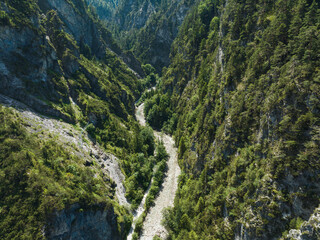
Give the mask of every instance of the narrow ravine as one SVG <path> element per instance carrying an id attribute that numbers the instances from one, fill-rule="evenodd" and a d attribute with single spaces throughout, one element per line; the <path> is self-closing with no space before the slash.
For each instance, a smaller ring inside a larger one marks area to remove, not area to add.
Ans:
<path id="1" fill-rule="evenodd" d="M 174 140 L 168 135 L 155 131 L 154 130 L 154 134 L 157 139 L 161 139 L 164 143 L 166 150 L 170 157 L 167 163 L 168 167 L 168 170 L 163 182 L 161 191 L 157 197 L 154 202 L 154 206 L 150 208 L 150 209 L 143 224 L 142 234 L 140 238 L 142 240 L 152 240 L 155 235 L 165 239 L 167 235 L 167 230 L 160 224 L 163 218 L 162 213 L 163 209 L 168 207 L 173 206 L 174 202 L 175 195 L 178 187 L 178 177 L 180 174 L 180 168 L 178 164 L 177 155 L 177 150 L 174 145 Z M 144 104 L 141 104 L 136 110 L 136 117 L 139 122 L 142 126 L 146 126 L 146 123 L 144 113 Z M 134 221 L 137 220 L 143 211 L 144 202 L 143 200 L 137 211 L 134 217 Z M 145 194 L 144 199 L 148 195 L 148 190 Z M 131 239 L 132 235 L 130 234 L 127 239 Z"/>

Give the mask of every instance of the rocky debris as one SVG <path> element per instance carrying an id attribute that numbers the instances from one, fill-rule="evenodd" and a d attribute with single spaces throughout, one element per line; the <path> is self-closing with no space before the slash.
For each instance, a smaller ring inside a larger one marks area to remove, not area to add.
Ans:
<path id="1" fill-rule="evenodd" d="M 308 221 L 303 222 L 300 228 L 301 229 L 291 229 L 285 239 L 286 240 L 316 240 L 320 239 L 320 207 L 318 207 L 310 217 Z"/>
<path id="2" fill-rule="evenodd" d="M 170 136 L 163 134 L 159 132 L 155 132 L 156 138 L 163 140 L 165 148 L 168 153 L 170 157 L 167 163 L 168 167 L 167 175 L 165 176 L 161 191 L 156 199 L 155 199 L 153 208 L 151 207 L 146 217 L 143 227 L 142 234 L 140 239 L 145 240 L 152 240 L 155 235 L 156 235 L 164 239 L 166 238 L 168 233 L 164 227 L 161 223 L 162 219 L 163 219 L 162 212 L 165 208 L 169 207 L 173 207 L 175 195 L 178 188 L 178 178 L 181 172 L 180 168 L 178 164 L 177 153 L 177 149 L 173 146 L 175 145 L 174 141 Z"/>
<path id="3" fill-rule="evenodd" d="M 144 115 L 144 103 L 142 103 L 136 110 L 136 118 L 140 125 L 142 126 L 146 126 L 146 121 Z"/>
<path id="4" fill-rule="evenodd" d="M 126 191 L 124 186 L 123 183 L 125 181 L 125 177 L 122 172 L 118 162 L 118 160 L 114 155 L 105 153 L 98 145 L 94 145 L 93 148 L 93 153 L 96 158 L 96 160 L 104 170 L 111 179 L 115 182 L 116 186 L 116 196 L 118 200 L 120 205 L 126 206 L 129 207 L 129 204 L 130 205 L 125 196 Z"/>
<path id="5" fill-rule="evenodd" d="M 9 107 L 13 107 L 18 112 L 20 117 L 25 121 L 28 131 L 39 134 L 40 137 L 45 138 L 51 137 L 57 138 L 60 143 L 72 153 L 78 156 L 82 159 L 84 159 L 84 165 L 92 165 L 94 161 L 101 166 L 103 172 L 111 178 L 116 183 L 116 196 L 120 204 L 121 205 L 130 206 L 125 197 L 125 189 L 123 185 L 125 178 L 118 163 L 118 159 L 113 155 L 101 149 L 98 144 L 92 142 L 85 131 L 79 127 L 54 119 L 43 116 L 34 112 L 24 104 L 15 100 L 0 94 L 0 103 L 1 103 Z"/>
<path id="6" fill-rule="evenodd" d="M 154 202 L 154 206 L 150 208 L 148 213 L 143 224 L 142 234 L 140 239 L 145 240 L 152 240 L 155 235 L 156 235 L 164 239 L 166 238 L 168 234 L 165 228 L 160 224 L 163 218 L 162 214 L 162 210 L 168 207 L 173 207 L 175 195 L 178 188 L 178 178 L 181 172 L 178 162 L 177 155 L 177 151 L 174 140 L 169 136 L 160 132 L 154 131 L 155 137 L 162 140 L 166 149 L 166 150 L 170 157 L 167 163 L 168 169 L 167 173 L 162 184 L 162 188 Z M 144 104 L 141 104 L 136 111 L 136 117 L 139 122 L 142 126 L 146 126 L 146 122 L 144 116 Z M 145 197 L 148 193 L 148 190 L 145 194 Z"/>
<path id="7" fill-rule="evenodd" d="M 143 213 L 145 210 L 145 205 L 146 199 L 149 193 L 152 184 L 153 178 L 148 188 L 145 193 L 141 202 L 136 210 L 134 211 L 133 216 L 133 222 L 131 228 L 127 237 L 127 240 L 131 240 L 133 235 L 136 224 L 136 222 Z"/>

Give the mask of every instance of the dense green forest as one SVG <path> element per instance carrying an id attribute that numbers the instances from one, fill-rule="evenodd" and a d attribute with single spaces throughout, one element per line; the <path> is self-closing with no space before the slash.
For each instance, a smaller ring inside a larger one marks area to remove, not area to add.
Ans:
<path id="1" fill-rule="evenodd" d="M 2 0 L 0 4 L 0 48 L 1 55 L 0 93 L 20 101 L 36 111 L 49 117 L 70 123 L 77 129 L 85 129 L 88 133 L 93 144 L 97 144 L 107 152 L 113 154 L 119 158 L 121 170 L 125 176 L 126 197 L 131 204 L 131 209 L 119 205 L 115 196 L 115 183 L 102 171 L 103 165 L 89 163 L 81 156 L 74 155 L 73 151 L 63 145 L 57 137 L 43 131 L 31 133 L 26 128 L 31 124 L 18 112 L 25 110 L 14 111 L 5 106 L 1 107 L 0 164 L 1 168 L 0 239 L 41 239 L 45 237 L 44 226 L 53 213 L 69 208 L 75 204 L 80 204 L 78 211 L 99 210 L 114 214 L 115 222 L 114 230 L 123 239 L 129 231 L 132 219 L 131 210 L 135 209 L 140 202 L 152 176 L 154 166 L 163 160 L 165 155 L 154 154 L 159 147 L 150 128 L 141 128 L 134 118 L 134 103 L 144 88 L 156 80 L 155 70 L 149 65 L 141 66 L 139 61 L 135 59 L 133 55 L 122 50 L 113 39 L 111 34 L 99 19 L 92 15 L 86 3 L 80 0 L 56 2 L 30 0 L 26 1 Z M 89 28 L 83 28 L 82 24 L 87 24 Z M 76 20 L 79 25 L 72 24 Z"/>
<path id="2" fill-rule="evenodd" d="M 93 12 L 102 19 L 113 33 L 119 44 L 125 49 L 132 51 L 139 60 L 146 64 L 152 64 L 156 69 L 158 73 L 161 73 L 163 67 L 169 65 L 169 57 L 171 45 L 178 33 L 178 29 L 187 13 L 189 9 L 193 6 L 195 1 L 187 0 L 152 0 L 132 1 L 120 0 L 116 1 L 104 0 L 86 0 Z"/>
<path id="3" fill-rule="evenodd" d="M 172 47 L 170 66 L 163 71 L 163 81 L 161 91 L 146 102 L 147 121 L 155 127 L 173 133 L 179 146 L 179 161 L 183 171 L 174 207 L 165 213 L 165 223 L 172 239 L 231 239 L 245 235 L 252 239 L 274 239 L 286 235 L 290 229 L 298 228 L 303 220 L 307 220 L 319 203 L 319 116 L 320 97 L 319 81 L 320 77 L 319 46 L 320 10 L 317 1 L 296 0 L 260 1 L 207 1 L 201 2 L 191 11 L 180 29 L 179 34 Z M 313 236 L 305 239 L 317 239 Z"/>
<path id="4" fill-rule="evenodd" d="M 166 178 L 168 154 L 163 142 L 156 138 L 153 129 L 172 135 L 178 149 L 178 161 L 181 168 L 174 205 L 163 212 L 163 223 L 170 239 L 182 240 L 213 239 L 319 239 L 320 147 L 320 8 L 317 0 L 201 0 L 130 0 L 0 0 L 0 239 L 78 239 L 80 234 L 89 239 L 126 239 L 136 210 L 145 196 L 144 210 L 136 223 L 132 239 L 143 238 L 143 224 L 159 193 Z M 112 163 L 94 161 L 102 151 L 115 157 L 124 178 L 125 197 L 129 204 L 122 205 L 116 191 L 119 187 L 105 169 Z M 75 140 L 67 144 L 49 130 L 55 126 L 36 127 L 35 118 L 60 124 L 59 131 Z M 95 219 L 100 213 L 107 214 L 92 224 L 111 226 L 102 230 L 78 225 L 77 218 L 86 225 L 89 218 Z M 135 116 L 135 107 L 143 102 L 147 126 L 141 126 Z M 71 230 L 51 230 L 64 220 Z M 94 146 L 85 153 L 85 146 Z M 60 130 L 66 126 L 71 129 Z"/>
<path id="5" fill-rule="evenodd" d="M 1 136 L 0 142 L 1 178 L 0 192 L 1 196 L 0 204 L 1 208 L 0 227 L 0 233 L 1 239 L 43 239 L 41 230 L 46 222 L 48 217 L 53 211 L 61 210 L 77 202 L 83 209 L 89 209 L 99 206 L 99 208 L 109 210 L 114 208 L 119 219 L 119 228 L 122 221 L 127 221 L 124 226 L 120 231 L 126 231 L 125 227 L 130 226 L 130 217 L 128 211 L 121 207 L 113 200 L 114 194 L 110 180 L 105 182 L 105 177 L 99 169 L 85 167 L 84 161 L 67 150 L 53 138 L 51 139 L 39 139 L 39 133 L 35 134 L 28 133 L 24 127 L 26 123 L 20 118 L 18 114 L 8 109 L 0 106 L 0 118 L 2 123 L 0 128 Z"/>

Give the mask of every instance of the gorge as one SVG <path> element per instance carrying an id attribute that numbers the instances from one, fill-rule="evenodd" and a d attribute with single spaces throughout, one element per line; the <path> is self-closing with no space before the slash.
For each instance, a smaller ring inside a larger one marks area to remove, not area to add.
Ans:
<path id="1" fill-rule="evenodd" d="M 320 240 L 320 160 L 320 8 L 317 0 L 104 0 L 0 0 L 0 239 L 78 239 L 89 240 L 126 239 L 211 240 L 215 239 L 256 240 L 291 239 Z"/>

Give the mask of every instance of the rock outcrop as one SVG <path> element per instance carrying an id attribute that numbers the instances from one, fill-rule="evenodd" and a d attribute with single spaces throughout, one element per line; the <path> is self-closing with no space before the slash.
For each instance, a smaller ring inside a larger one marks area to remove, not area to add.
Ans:
<path id="1" fill-rule="evenodd" d="M 59 73 L 62 71 L 58 63 L 58 59 L 54 48 L 50 45 L 49 40 L 45 35 L 39 35 L 37 31 L 29 28 L 15 28 L 0 25 L 0 80 L 0 93 L 7 95 L 23 102 L 32 107 L 36 110 L 48 115 L 52 115 L 68 121 L 72 120 L 60 112 L 48 106 L 41 98 L 55 101 L 60 97 L 48 75 L 48 70 L 51 69 Z M 37 86 L 38 93 L 44 93 L 37 98 L 34 96 L 35 90 L 35 86 Z M 34 18 L 35 25 L 40 25 L 40 19 Z"/>
<path id="2" fill-rule="evenodd" d="M 121 235 L 119 232 L 117 222 L 117 217 L 112 210 L 101 210 L 101 206 L 98 206 L 98 209 L 84 210 L 78 205 L 74 205 L 68 209 L 58 212 L 54 213 L 49 220 L 45 228 L 45 235 L 48 240 L 116 240 L 121 240 Z"/>
<path id="3" fill-rule="evenodd" d="M 146 63 L 151 63 L 160 73 L 164 66 L 168 66 L 170 61 L 169 57 L 171 45 L 178 33 L 178 30 L 189 10 L 193 6 L 194 2 L 189 0 L 181 1 L 176 0 L 166 1 L 109 1 L 103 2 L 96 0 L 87 0 L 87 3 L 95 7 L 97 13 L 100 18 L 117 30 L 115 34 L 124 47 L 128 49 L 132 49 L 135 55 Z"/>
<path id="4" fill-rule="evenodd" d="M 141 68 L 139 61 L 131 54 L 123 52 L 115 42 L 112 37 L 111 33 L 104 28 L 100 23 L 94 21 L 88 14 L 86 7 L 83 3 L 78 3 L 76 7 L 67 1 L 63 0 L 51 1 L 53 0 L 46 0 L 41 2 L 40 0 L 39 5 L 43 12 L 54 10 L 58 13 L 60 18 L 65 25 L 65 29 L 70 35 L 74 37 L 75 41 L 81 46 L 89 46 L 93 55 L 101 59 L 105 57 L 105 52 L 107 48 L 115 53 L 132 69 L 140 76 L 144 76 L 144 72 Z"/>
<path id="5" fill-rule="evenodd" d="M 47 139 L 54 136 L 55 140 L 62 144 L 66 150 L 82 159 L 85 166 L 90 167 L 101 168 L 105 181 L 111 182 L 113 200 L 118 202 L 121 206 L 130 207 L 125 196 L 125 189 L 123 183 L 125 179 L 119 165 L 119 161 L 114 155 L 107 153 L 98 145 L 92 142 L 84 129 L 75 129 L 73 125 L 39 115 L 23 104 L 10 98 L 0 94 L 0 104 L 9 107 L 13 107 L 16 114 L 25 121 L 27 131 L 34 134 L 42 132 L 41 139 Z M 124 227 L 124 223 L 119 223 L 117 214 L 115 214 L 114 208 L 110 206 L 105 206 L 102 204 L 88 208 L 87 206 L 82 206 L 75 204 L 66 209 L 55 212 L 46 217 L 47 220 L 43 230 L 46 237 L 53 240 L 70 239 L 96 240 L 103 239 L 122 239 L 125 234 Z"/>
<path id="6" fill-rule="evenodd" d="M 97 202 L 83 201 L 79 198 L 67 203 L 59 208 L 53 208 L 62 210 L 52 214 L 52 209 L 46 209 L 41 217 L 41 223 L 34 229 L 32 234 L 39 234 L 42 223 L 47 222 L 42 232 L 49 239 L 123 239 L 126 233 L 125 224 L 130 223 L 129 211 L 118 205 L 128 205 L 125 196 L 125 189 L 122 183 L 124 179 L 117 158 L 103 150 L 96 141 L 83 136 L 84 130 L 74 131 L 75 125 L 64 123 L 78 123 L 90 122 L 93 129 L 103 128 L 116 122 L 112 131 L 116 132 L 120 125 L 121 121 L 125 122 L 129 114 L 134 112 L 134 101 L 139 92 L 138 85 L 138 77 L 144 75 L 139 62 L 131 53 L 125 53 L 113 40 L 110 32 L 95 18 L 91 16 L 83 1 L 71 0 L 46 0 L 40 1 L 33 0 L 29 1 L 0 1 L 0 104 L 12 106 L 17 109 L 16 115 L 27 120 L 27 129 L 33 134 L 37 134 L 46 141 L 48 139 L 64 145 L 66 151 L 80 159 L 80 166 L 100 171 L 101 175 L 101 182 L 106 183 L 106 194 Z M 15 100 L 21 101 L 22 109 L 15 104 Z M 51 134 L 59 136 L 53 139 Z M 80 201 L 81 206 L 77 204 L 71 205 Z M 126 215 L 126 220 L 120 219 Z M 43 130 L 44 134 L 38 133 Z"/>
<path id="7" fill-rule="evenodd" d="M 19 19 L 15 13 L 23 10 L 10 8 L 6 3 L 1 3 L 1 11 L 11 19 L 0 23 L 0 93 L 21 101 L 41 113 L 59 118 L 69 122 L 73 121 L 72 117 L 48 103 L 58 103 L 70 104 L 70 97 L 77 99 L 75 95 L 76 90 L 71 87 L 68 79 L 75 78 L 75 74 L 81 72 L 91 79 L 91 85 L 99 85 L 99 80 L 80 63 L 83 55 L 89 60 L 93 58 L 104 62 L 112 67 L 116 64 L 127 69 L 125 74 L 129 75 L 134 80 L 128 84 L 132 84 L 136 79 L 144 74 L 139 61 L 130 53 L 125 53 L 114 41 L 111 34 L 102 24 L 89 14 L 85 4 L 79 1 L 72 2 L 64 0 L 46 0 L 38 2 L 37 9 Z M 119 96 L 128 112 L 134 113 L 133 99 L 128 95 L 127 99 L 123 99 Z M 105 98 L 106 93 L 94 93 Z M 121 117 L 127 115 L 120 112 Z"/>
<path id="8" fill-rule="evenodd" d="M 316 240 L 320 239 L 320 207 L 316 208 L 314 212 L 307 221 L 303 222 L 300 228 L 298 229 L 294 229 L 290 230 L 288 235 L 285 238 L 285 240 Z"/>

